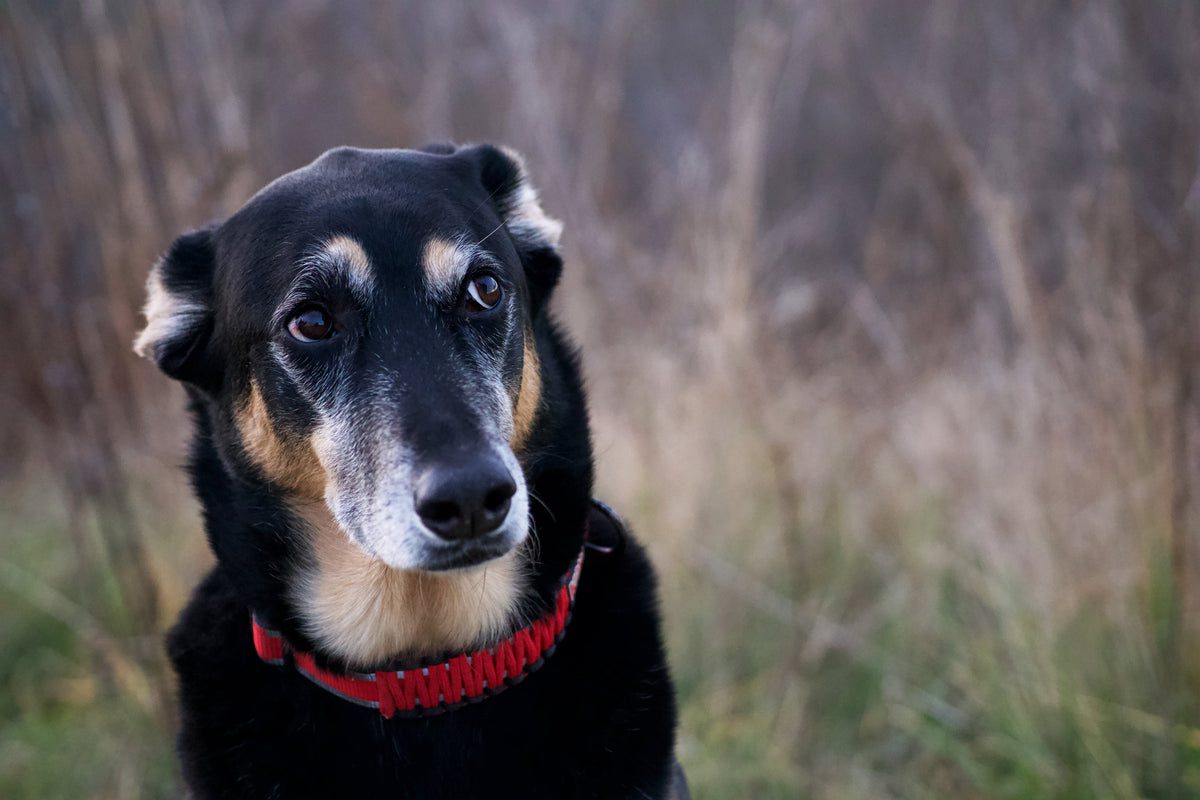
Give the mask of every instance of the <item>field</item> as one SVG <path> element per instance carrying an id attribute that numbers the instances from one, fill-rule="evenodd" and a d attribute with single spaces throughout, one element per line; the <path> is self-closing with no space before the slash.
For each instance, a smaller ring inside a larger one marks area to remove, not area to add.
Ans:
<path id="1" fill-rule="evenodd" d="M 1073 3 L 835 2 L 399 3 L 25 2 L 0 3 L 0 313 L 8 333 L 0 379 L 0 482 L 0 798 L 167 798 L 181 794 L 172 756 L 173 692 L 160 638 L 211 559 L 179 465 L 186 439 L 182 392 L 130 353 L 147 267 L 178 232 L 230 213 L 264 182 L 338 144 L 403 147 L 440 139 L 504 141 L 524 153 L 550 212 L 564 221 L 567 274 L 553 310 L 584 350 L 602 497 L 623 512 L 650 549 L 661 575 L 670 654 L 682 706 L 679 752 L 698 798 L 1200 798 L 1200 6 L 1162 1 Z"/>

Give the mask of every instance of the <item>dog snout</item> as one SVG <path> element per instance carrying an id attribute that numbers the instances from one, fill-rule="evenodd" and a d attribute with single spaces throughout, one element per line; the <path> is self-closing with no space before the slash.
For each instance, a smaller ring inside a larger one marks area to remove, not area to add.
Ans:
<path id="1" fill-rule="evenodd" d="M 501 526 L 507 517 L 517 486 L 508 468 L 498 457 L 490 455 L 464 463 L 435 465 L 424 470 L 417 482 L 415 497 L 415 508 L 425 526 L 440 538 L 453 541 L 477 538 L 493 532 Z"/>

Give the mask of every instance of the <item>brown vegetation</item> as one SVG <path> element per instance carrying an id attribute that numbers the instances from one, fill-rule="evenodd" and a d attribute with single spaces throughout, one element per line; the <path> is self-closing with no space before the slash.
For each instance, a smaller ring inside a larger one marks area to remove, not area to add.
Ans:
<path id="1" fill-rule="evenodd" d="M 1195 495 L 1200 456 L 1197 376 L 1200 316 L 1200 10 L 1188 3 L 1104 0 L 1094 3 L 812 2 L 424 3 L 19 2 L 0 8 L 0 314 L 8 322 L 5 370 L 0 371 L 0 720 L 0 796 L 171 796 L 169 692 L 157 639 L 207 562 L 199 524 L 179 470 L 183 438 L 182 394 L 130 354 L 147 267 L 178 231 L 230 213 L 264 182 L 338 144 L 405 146 L 443 138 L 502 141 L 524 153 L 550 210 L 563 219 L 569 274 L 556 311 L 582 344 L 590 380 L 602 495 L 631 517 L 663 572 L 672 653 L 684 703 L 681 753 L 701 796 L 1200 796 L 1200 562 Z M 129 743 L 114 751 L 96 733 Z"/>

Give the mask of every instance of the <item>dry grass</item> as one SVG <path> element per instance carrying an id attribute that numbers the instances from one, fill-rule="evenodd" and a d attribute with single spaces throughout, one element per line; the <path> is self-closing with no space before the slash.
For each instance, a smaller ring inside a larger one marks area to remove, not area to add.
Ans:
<path id="1" fill-rule="evenodd" d="M 128 354 L 145 267 L 178 230 L 230 212 L 260 183 L 338 143 L 386 146 L 446 138 L 502 140 L 525 152 L 549 206 L 565 220 L 569 274 L 556 311 L 585 347 L 603 495 L 630 516 L 661 568 L 672 656 L 684 706 L 680 750 L 699 797 L 1200 797 L 1200 546 L 1197 529 L 1200 206 L 1200 19 L 1192 6 L 1163 2 L 1031 3 L 753 2 L 699 7 L 677 3 L 347 5 L 93 2 L 81 5 L 10 3 L 0 11 L 0 182 L 9 201 L 0 206 L 0 312 L 12 324 L 0 403 L 0 443 L 11 456 L 0 469 L 0 796 L 172 797 L 168 690 L 157 640 L 209 558 L 176 465 L 182 451 L 179 393 Z"/>

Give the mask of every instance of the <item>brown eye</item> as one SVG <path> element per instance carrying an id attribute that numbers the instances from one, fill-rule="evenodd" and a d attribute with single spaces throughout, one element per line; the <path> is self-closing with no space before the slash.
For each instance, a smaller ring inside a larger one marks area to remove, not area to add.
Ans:
<path id="1" fill-rule="evenodd" d="M 327 339 L 333 336 L 336 331 L 336 326 L 333 318 L 324 308 L 312 306 L 302 310 L 290 319 L 288 326 L 288 331 L 293 338 L 303 342 L 312 342 Z"/>
<path id="2" fill-rule="evenodd" d="M 502 289 L 497 279 L 490 275 L 482 275 L 471 280 L 467 288 L 468 297 L 467 302 L 468 309 L 475 312 L 489 310 L 495 307 L 502 298 Z"/>

